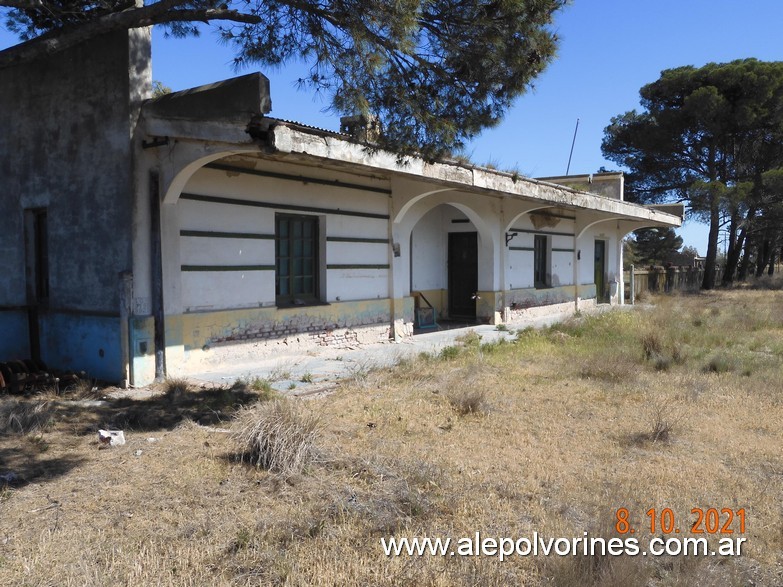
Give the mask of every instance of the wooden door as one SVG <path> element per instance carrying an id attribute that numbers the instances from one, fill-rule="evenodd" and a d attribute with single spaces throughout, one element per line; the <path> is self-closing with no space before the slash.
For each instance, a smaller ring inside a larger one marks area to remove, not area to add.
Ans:
<path id="1" fill-rule="evenodd" d="M 477 232 L 468 232 L 464 233 L 449 233 L 448 246 L 448 289 L 449 317 L 476 318 L 476 301 L 475 297 L 478 287 L 478 255 Z"/>
<path id="2" fill-rule="evenodd" d="M 608 301 L 608 293 L 606 290 L 606 280 L 605 276 L 606 268 L 606 243 L 602 240 L 595 240 L 594 267 L 594 281 L 596 289 L 596 300 L 600 303 L 604 303 Z"/>

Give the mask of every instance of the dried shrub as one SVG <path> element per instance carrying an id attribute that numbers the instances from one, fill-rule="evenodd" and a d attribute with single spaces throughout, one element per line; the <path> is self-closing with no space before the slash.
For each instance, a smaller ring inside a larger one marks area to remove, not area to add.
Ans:
<path id="1" fill-rule="evenodd" d="M 442 349 L 441 350 L 438 356 L 444 360 L 451 360 L 455 359 L 460 355 L 460 351 L 459 347 L 451 345 L 453 346 L 447 346 Z"/>
<path id="2" fill-rule="evenodd" d="M 636 377 L 636 364 L 624 354 L 619 352 L 611 352 L 606 354 L 590 356 L 583 360 L 579 370 L 579 376 L 584 379 L 593 380 L 598 380 L 613 383 L 626 382 Z"/>
<path id="3" fill-rule="evenodd" d="M 104 394 L 103 390 L 98 386 L 96 381 L 88 378 L 78 378 L 77 380 L 63 389 L 63 394 L 67 396 L 70 399 L 81 400 L 100 399 Z"/>
<path id="4" fill-rule="evenodd" d="M 482 336 L 475 331 L 471 330 L 455 338 L 456 342 L 460 343 L 466 347 L 477 347 L 481 344 Z"/>
<path id="5" fill-rule="evenodd" d="M 173 402 L 180 400 L 190 392 L 190 384 L 185 378 L 167 378 L 163 384 L 163 391 L 166 398 Z"/>
<path id="6" fill-rule="evenodd" d="M 660 336 L 657 332 L 650 331 L 643 335 L 641 341 L 644 353 L 645 359 L 649 360 L 654 357 L 662 355 L 663 345 Z"/>
<path id="7" fill-rule="evenodd" d="M 444 472 L 442 468 L 432 463 L 416 459 L 400 461 L 392 459 L 387 462 L 372 461 L 332 463 L 332 465 L 345 465 L 349 471 L 354 471 L 352 477 L 371 487 L 370 492 L 358 487 L 349 487 L 350 494 L 336 495 L 330 508 L 331 512 L 330 517 L 337 519 L 354 516 L 362 520 L 369 534 L 386 536 L 396 533 L 408 527 L 414 519 L 426 518 L 433 510 L 432 492 L 437 492 L 444 482 Z"/>
<path id="8" fill-rule="evenodd" d="M 484 414 L 488 412 L 488 406 L 486 400 L 486 394 L 484 390 L 476 388 L 463 389 L 456 391 L 452 391 L 447 394 L 448 401 L 452 407 L 459 415 L 480 414 Z"/>
<path id="9" fill-rule="evenodd" d="M 316 442 L 320 434 L 320 420 L 314 415 L 306 413 L 298 404 L 289 400 L 273 400 L 245 410 L 239 417 L 237 429 L 232 436 L 239 447 L 243 459 L 261 468 L 274 472 L 289 475 L 302 472 L 317 457 Z"/>
<path id="10" fill-rule="evenodd" d="M 717 373 L 727 373 L 737 369 L 737 362 L 734 358 L 729 356 L 725 353 L 718 353 L 710 357 L 704 368 L 704 372 Z"/>
<path id="11" fill-rule="evenodd" d="M 379 369 L 379 367 L 372 359 L 366 358 L 368 359 L 361 359 L 346 365 L 345 368 L 348 373 L 348 380 L 354 384 L 363 387 L 369 384 L 371 375 Z"/>
<path id="12" fill-rule="evenodd" d="M 673 359 L 667 356 L 660 354 L 655 354 L 649 358 L 653 364 L 656 371 L 667 371 L 670 369 Z"/>
<path id="13" fill-rule="evenodd" d="M 647 431 L 636 434 L 630 437 L 630 443 L 634 445 L 657 444 L 669 443 L 677 426 L 681 419 L 685 416 L 683 399 L 671 398 L 664 396 L 660 397 L 650 396 L 646 401 L 644 408 L 646 422 L 648 426 Z"/>
<path id="14" fill-rule="evenodd" d="M 659 409 L 653 413 L 651 421 L 651 430 L 649 434 L 649 438 L 651 442 L 668 442 L 673 428 L 673 424 L 663 409 Z"/>
<path id="15" fill-rule="evenodd" d="M 16 399 L 8 399 L 0 403 L 0 434 L 27 434 L 48 428 L 53 422 L 54 407 L 50 401 L 27 402 Z"/>
<path id="16" fill-rule="evenodd" d="M 596 546 L 593 554 L 584 555 L 580 552 L 573 556 L 563 557 L 558 556 L 545 559 L 544 565 L 544 572 L 550 580 L 549 584 L 561 587 L 625 587 L 629 585 L 647 585 L 653 573 L 653 568 L 648 565 L 646 560 L 641 557 L 620 557 L 599 554 L 601 546 Z"/>

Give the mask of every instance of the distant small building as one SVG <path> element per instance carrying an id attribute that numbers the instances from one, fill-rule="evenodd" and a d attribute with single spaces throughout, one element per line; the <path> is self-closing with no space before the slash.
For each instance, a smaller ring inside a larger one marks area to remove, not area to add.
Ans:
<path id="1" fill-rule="evenodd" d="M 431 304 L 439 317 L 499 324 L 529 315 L 623 301 L 622 237 L 643 226 L 680 226 L 682 214 L 624 202 L 622 173 L 536 180 L 449 161 L 432 163 L 412 157 L 402 166 L 394 153 L 369 150 L 354 136 L 272 118 L 268 79 L 257 73 L 148 100 L 151 84 L 149 31 L 137 30 L 100 38 L 38 62 L 0 69 L 0 209 L 5 225 L 0 235 L 0 360 L 38 356 L 53 367 L 87 370 L 93 377 L 141 385 L 163 375 L 185 375 L 228 358 L 251 360 L 282 346 L 346 345 L 413 335 L 416 305 Z M 347 118 L 344 129 L 358 127 L 365 139 L 378 130 L 371 122 Z"/>

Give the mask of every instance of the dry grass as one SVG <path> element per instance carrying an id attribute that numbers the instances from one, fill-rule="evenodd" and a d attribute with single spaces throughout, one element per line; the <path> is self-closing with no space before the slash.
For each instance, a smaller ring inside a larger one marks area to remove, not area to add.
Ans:
<path id="1" fill-rule="evenodd" d="M 300 473 L 312 463 L 318 453 L 316 445 L 319 433 L 320 425 L 317 417 L 304 411 L 300 405 L 292 401 L 279 399 L 244 409 L 238 418 L 237 429 L 233 436 L 239 448 L 241 459 L 266 470 L 287 475 Z"/>
<path id="2" fill-rule="evenodd" d="M 783 292 L 739 290 L 653 300 L 655 308 L 582 317 L 549 330 L 521 332 L 514 343 L 493 346 L 467 339 L 442 358 L 425 356 L 391 369 L 364 369 L 329 397 L 289 403 L 319 416 L 318 457 L 298 473 L 278 474 L 237 460 L 234 440 L 215 427 L 238 429 L 246 416 L 257 425 L 267 403 L 253 417 L 231 407 L 255 399 L 231 390 L 192 390 L 173 402 L 160 398 L 132 403 L 113 401 L 108 408 L 56 408 L 56 425 L 29 435 L 0 437 L 0 463 L 23 480 L 0 492 L 0 584 L 17 585 L 81 585 L 213 585 L 434 586 L 467 585 L 594 586 L 783 585 L 783 435 Z M 480 531 L 483 537 L 547 537 L 616 536 L 616 510 L 627 507 L 641 542 L 651 537 L 646 510 L 672 508 L 683 536 L 690 536 L 691 508 L 744 508 L 748 514 L 743 557 L 510 557 L 501 563 L 493 557 L 384 557 L 379 540 L 390 535 L 460 538 Z M 93 430 L 109 421 L 129 421 L 126 446 L 98 451 Z M 483 417 L 457 417 L 451 398 L 476 391 L 491 408 Z M 723 354 L 734 362 L 732 370 L 705 369 L 713 357 Z M 656 354 L 669 360 L 667 370 L 658 370 Z"/>
<path id="3" fill-rule="evenodd" d="M 99 385 L 93 380 L 86 378 L 80 378 L 66 387 L 62 391 L 63 397 L 67 397 L 69 399 L 74 399 L 78 400 L 83 399 L 97 399 L 103 396 L 103 391 Z"/>
<path id="4" fill-rule="evenodd" d="M 13 397 L 0 401 L 0 435 L 23 435 L 44 430 L 53 424 L 54 405 L 48 400 L 20 400 Z"/>
<path id="5" fill-rule="evenodd" d="M 448 392 L 447 396 L 450 403 L 456 412 L 462 416 L 473 414 L 485 414 L 489 411 L 486 399 L 486 390 L 479 388 L 457 388 L 459 389 Z"/>

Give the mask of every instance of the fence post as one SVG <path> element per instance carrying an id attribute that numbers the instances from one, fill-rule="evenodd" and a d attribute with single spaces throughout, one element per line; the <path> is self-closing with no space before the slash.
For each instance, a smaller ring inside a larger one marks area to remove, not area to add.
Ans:
<path id="1" fill-rule="evenodd" d="M 633 264 L 630 265 L 629 280 L 630 286 L 629 290 L 630 294 L 630 304 L 633 305 L 635 304 L 635 273 L 634 275 L 635 268 Z"/>

